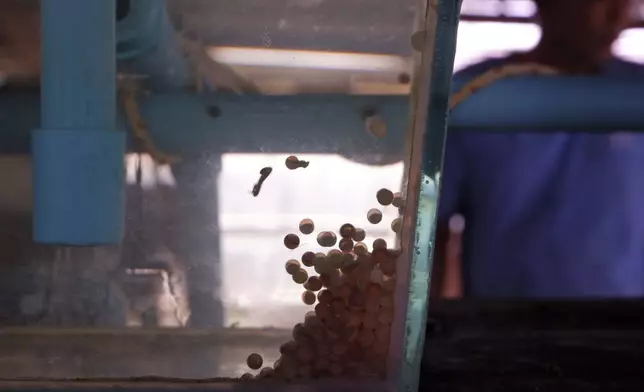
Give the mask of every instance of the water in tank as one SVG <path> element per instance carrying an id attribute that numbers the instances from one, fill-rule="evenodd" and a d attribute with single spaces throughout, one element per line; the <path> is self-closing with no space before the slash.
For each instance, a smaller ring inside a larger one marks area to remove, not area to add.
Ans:
<path id="1" fill-rule="evenodd" d="M 429 282 L 430 258 L 458 5 L 435 1 L 327 0 L 136 0 L 122 1 L 50 0 L 36 1 L 2 0 L 0 24 L 5 41 L 0 56 L 0 167 L 4 181 L 0 197 L 3 259 L 0 269 L 0 383 L 10 380 L 128 379 L 148 377 L 219 382 L 229 385 L 312 385 L 343 380 L 343 386 L 390 390 L 413 390 L 418 374 Z"/>

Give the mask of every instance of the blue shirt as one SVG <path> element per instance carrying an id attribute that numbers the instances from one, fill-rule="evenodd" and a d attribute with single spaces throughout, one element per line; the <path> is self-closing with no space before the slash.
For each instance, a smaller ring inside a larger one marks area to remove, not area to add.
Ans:
<path id="1" fill-rule="evenodd" d="M 443 224 L 454 213 L 461 213 L 466 219 L 463 250 L 464 295 L 484 297 L 619 297 L 644 295 L 644 135 L 619 132 L 607 134 L 559 133 L 554 134 L 456 132 L 447 134 L 438 218 Z M 610 74 L 643 74 L 644 70 L 637 64 L 614 60 L 604 70 Z M 505 60 L 489 60 L 458 73 L 455 77 L 470 79 Z"/>

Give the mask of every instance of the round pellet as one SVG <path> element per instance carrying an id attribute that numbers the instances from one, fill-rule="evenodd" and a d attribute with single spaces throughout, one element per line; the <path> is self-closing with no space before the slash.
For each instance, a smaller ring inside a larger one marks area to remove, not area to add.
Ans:
<path id="1" fill-rule="evenodd" d="M 249 373 L 245 373 L 240 376 L 240 380 L 253 380 L 254 378 L 255 377 L 251 374 Z"/>
<path id="2" fill-rule="evenodd" d="M 291 250 L 295 249 L 300 245 L 300 241 L 299 237 L 295 234 L 290 233 L 292 234 L 287 234 L 284 238 L 284 244 L 287 248 Z"/>
<path id="3" fill-rule="evenodd" d="M 328 273 L 334 268 L 331 261 L 326 256 L 324 257 L 315 257 L 314 261 L 314 265 L 313 265 L 315 272 L 321 275 L 327 273 Z"/>
<path id="4" fill-rule="evenodd" d="M 307 235 L 312 234 L 315 228 L 314 222 L 310 219 L 306 218 L 300 221 L 299 225 L 299 229 L 302 234 Z"/>
<path id="5" fill-rule="evenodd" d="M 355 242 L 359 242 L 364 241 L 364 240 L 366 237 L 366 233 L 364 229 L 360 228 L 355 228 L 355 233 L 353 237 L 352 237 Z"/>
<path id="6" fill-rule="evenodd" d="M 342 283 L 342 279 L 337 270 L 332 270 L 327 273 L 322 274 L 320 277 L 323 283 L 324 287 L 332 291 L 332 294 L 336 295 L 333 289 L 340 287 Z"/>
<path id="7" fill-rule="evenodd" d="M 402 230 L 402 222 L 401 218 L 395 218 L 391 223 L 391 227 L 392 231 L 396 233 L 396 234 L 400 234 Z"/>
<path id="8" fill-rule="evenodd" d="M 351 223 L 345 223 L 340 227 L 339 232 L 340 236 L 343 238 L 351 238 L 355 235 L 356 229 Z"/>
<path id="9" fill-rule="evenodd" d="M 256 370 L 261 368 L 263 364 L 263 359 L 260 354 L 255 353 L 251 353 L 247 358 L 247 364 L 250 369 Z"/>
<path id="10" fill-rule="evenodd" d="M 297 347 L 297 343 L 294 341 L 288 341 L 280 346 L 280 353 L 285 354 L 289 354 L 294 353 Z"/>
<path id="11" fill-rule="evenodd" d="M 310 311 L 305 314 L 304 321 L 304 326 L 309 330 L 314 330 L 321 325 L 320 319 L 317 316 L 315 311 Z M 313 301 L 315 302 L 315 298 L 314 299 Z M 314 296 L 315 297 L 315 293 Z"/>
<path id="12" fill-rule="evenodd" d="M 321 279 L 317 276 L 311 276 L 305 284 L 305 288 L 308 290 L 316 292 L 320 290 L 321 290 L 323 285 Z"/>
<path id="13" fill-rule="evenodd" d="M 372 224 L 377 224 L 381 222 L 382 218 L 382 212 L 379 210 L 375 208 L 368 210 L 367 216 L 367 220 Z"/>
<path id="14" fill-rule="evenodd" d="M 281 378 L 287 381 L 292 380 L 297 377 L 297 366 L 294 360 L 287 358 L 282 357 L 276 361 L 274 366 L 276 373 L 278 373 Z"/>
<path id="15" fill-rule="evenodd" d="M 293 327 L 292 334 L 293 338 L 296 343 L 298 344 L 296 348 L 299 347 L 300 342 L 304 340 L 306 340 L 307 336 L 306 329 L 303 323 L 298 323 Z"/>
<path id="16" fill-rule="evenodd" d="M 340 250 L 344 252 L 348 252 L 353 250 L 354 243 L 352 239 L 350 238 L 345 238 L 347 237 L 340 239 L 338 246 Z"/>
<path id="17" fill-rule="evenodd" d="M 384 262 L 389 261 L 391 258 L 387 249 L 386 248 L 382 248 L 380 243 L 379 243 L 377 248 L 374 248 L 371 254 L 373 260 L 375 264 L 378 264 Z"/>
<path id="18" fill-rule="evenodd" d="M 319 304 L 315 305 L 315 312 L 318 318 L 323 321 L 327 319 L 332 316 L 332 313 L 330 307 L 326 304 L 320 303 L 319 301 L 320 297 L 318 294 L 318 303 Z"/>
<path id="19" fill-rule="evenodd" d="M 327 255 L 325 253 L 319 252 L 314 254 L 313 266 L 316 266 L 314 265 L 322 263 L 326 262 Z"/>
<path id="20" fill-rule="evenodd" d="M 327 261 L 330 265 L 331 268 L 340 268 L 344 255 L 345 254 L 341 251 L 336 249 L 331 249 L 327 254 Z"/>
<path id="21" fill-rule="evenodd" d="M 286 272 L 290 275 L 294 275 L 301 269 L 300 264 L 297 260 L 291 259 L 286 262 L 285 267 Z"/>
<path id="22" fill-rule="evenodd" d="M 335 245 L 337 241 L 337 236 L 333 233 L 329 231 L 323 231 L 318 234 L 317 239 L 318 244 L 323 247 L 331 247 Z"/>
<path id="23" fill-rule="evenodd" d="M 362 242 L 356 242 L 353 249 L 356 254 L 359 255 L 365 255 L 368 253 L 368 249 L 367 245 Z"/>
<path id="24" fill-rule="evenodd" d="M 343 256 L 342 261 L 341 268 L 343 272 L 346 272 L 350 271 L 359 264 L 356 255 L 353 253 L 345 253 Z M 344 278 L 349 279 L 348 275 Z"/>
<path id="25" fill-rule="evenodd" d="M 308 364 L 312 362 L 314 358 L 315 354 L 313 348 L 307 345 L 302 344 L 304 345 L 299 345 L 297 350 L 296 352 L 296 356 L 299 361 L 304 364 Z"/>
<path id="26" fill-rule="evenodd" d="M 318 301 L 323 304 L 330 304 L 333 299 L 333 294 L 329 291 L 325 289 L 318 292 L 317 297 Z"/>
<path id="27" fill-rule="evenodd" d="M 258 377 L 263 378 L 269 378 L 274 376 L 274 369 L 270 367 L 265 367 L 261 369 L 258 375 Z"/>
<path id="28" fill-rule="evenodd" d="M 372 245 L 372 249 L 374 250 L 381 249 L 387 249 L 387 241 L 381 238 L 377 238 L 377 239 L 373 241 Z"/>
<path id="29" fill-rule="evenodd" d="M 305 284 L 308 279 L 308 275 L 307 271 L 301 268 L 296 272 L 296 273 L 292 275 L 293 281 L 298 284 Z"/>
<path id="30" fill-rule="evenodd" d="M 405 204 L 405 201 L 403 197 L 402 193 L 398 192 L 393 194 L 395 195 L 394 196 L 391 205 L 397 208 L 404 208 Z"/>
<path id="31" fill-rule="evenodd" d="M 301 260 L 303 265 L 307 267 L 312 267 L 314 264 L 314 260 L 316 256 L 315 253 L 311 252 L 312 251 L 308 251 L 303 254 L 302 253 Z"/>
<path id="32" fill-rule="evenodd" d="M 388 189 L 384 188 L 381 188 L 376 194 L 376 198 L 379 204 L 383 206 L 387 206 L 391 204 L 394 198 L 394 195 L 392 191 Z"/>
<path id="33" fill-rule="evenodd" d="M 315 304 L 316 299 L 316 295 L 314 292 L 307 290 L 308 291 L 304 291 L 302 295 L 302 301 L 307 305 L 311 305 Z"/>

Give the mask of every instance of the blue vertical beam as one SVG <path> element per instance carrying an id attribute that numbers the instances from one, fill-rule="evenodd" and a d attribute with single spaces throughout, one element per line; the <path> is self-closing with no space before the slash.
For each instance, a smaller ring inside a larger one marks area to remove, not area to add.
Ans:
<path id="1" fill-rule="evenodd" d="M 116 130 L 116 73 L 115 4 L 113 0 L 41 0 L 42 34 L 41 129 L 32 132 L 32 150 L 34 165 L 33 187 L 34 191 L 34 240 L 40 243 L 79 246 L 85 246 L 118 243 L 122 239 L 124 199 L 123 195 L 125 134 Z"/>

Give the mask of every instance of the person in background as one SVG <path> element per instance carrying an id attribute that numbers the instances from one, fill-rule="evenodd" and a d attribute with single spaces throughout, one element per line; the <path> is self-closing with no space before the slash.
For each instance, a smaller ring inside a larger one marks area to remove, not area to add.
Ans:
<path id="1" fill-rule="evenodd" d="M 40 27 L 39 2 L 35 0 L 0 0 L 0 86 L 6 83 L 22 83 L 38 80 L 40 73 Z"/>
<path id="2" fill-rule="evenodd" d="M 449 133 L 447 137 L 439 203 L 437 241 L 432 288 L 433 296 L 448 292 L 450 296 L 535 298 L 628 297 L 644 295 L 644 135 L 621 132 L 609 133 L 567 133 L 563 130 L 556 133 L 493 133 L 467 132 Z M 531 62 L 553 67 L 566 74 L 596 74 L 635 78 L 644 76 L 644 67 L 612 57 L 612 43 L 630 23 L 631 0 L 535 0 L 542 31 L 540 42 L 533 50 L 479 63 L 455 75 L 455 80 L 468 80 L 490 69 L 504 65 Z M 446 246 L 446 234 L 449 220 L 456 213 L 465 218 L 460 265 L 457 257 L 444 258 L 445 253 L 456 254 L 452 245 Z"/>

